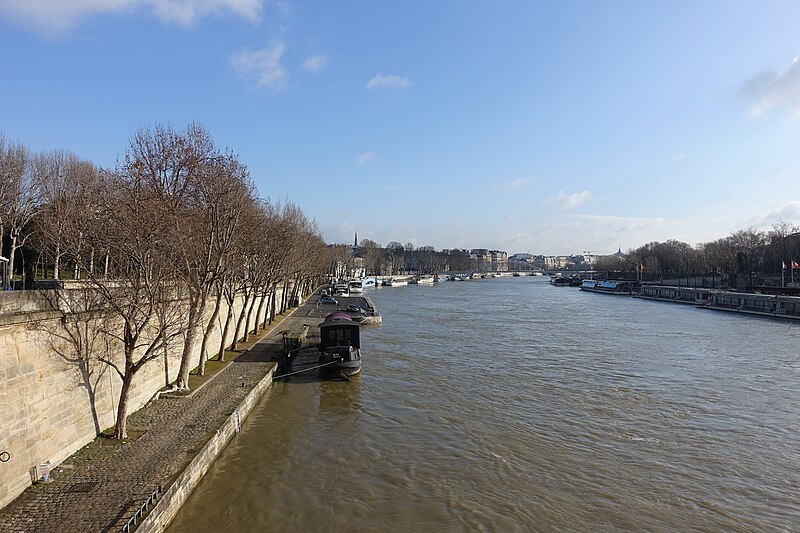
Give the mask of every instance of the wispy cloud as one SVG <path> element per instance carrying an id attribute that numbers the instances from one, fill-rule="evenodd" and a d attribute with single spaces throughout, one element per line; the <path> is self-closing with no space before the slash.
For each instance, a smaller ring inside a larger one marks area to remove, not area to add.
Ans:
<path id="1" fill-rule="evenodd" d="M 671 162 L 674 163 L 679 163 L 685 160 L 686 156 L 683 152 L 672 157 Z"/>
<path id="2" fill-rule="evenodd" d="M 658 217 L 654 218 L 642 217 L 629 217 L 608 215 L 574 214 L 572 218 L 598 224 L 612 226 L 622 228 L 629 231 L 634 230 L 639 230 L 645 228 L 654 228 L 663 226 L 671 223 L 666 219 Z"/>
<path id="3" fill-rule="evenodd" d="M 231 56 L 231 66 L 242 76 L 255 82 L 256 87 L 267 88 L 277 91 L 284 90 L 288 84 L 289 75 L 281 63 L 281 59 L 285 50 L 285 45 L 277 42 L 274 46 L 254 51 L 245 50 Z"/>
<path id="4" fill-rule="evenodd" d="M 408 78 L 395 75 L 386 75 L 378 73 L 372 79 L 367 82 L 366 88 L 371 89 L 383 88 L 404 89 L 408 88 L 412 85 Z"/>
<path id="5" fill-rule="evenodd" d="M 318 54 L 309 57 L 304 61 L 302 65 L 304 69 L 310 72 L 315 73 L 319 72 L 326 68 L 328 64 L 328 60 L 326 56 Z"/>
<path id="6" fill-rule="evenodd" d="M 563 191 L 559 191 L 555 196 L 545 199 L 543 203 L 551 203 L 560 204 L 563 209 L 570 209 L 586 203 L 590 200 L 592 193 L 587 190 L 567 195 Z"/>
<path id="7" fill-rule="evenodd" d="M 264 0 L 82 0 L 0 0 L 0 12 L 20 24 L 34 27 L 46 33 L 51 32 L 62 33 L 74 27 L 87 17 L 98 14 L 115 12 L 121 13 L 144 9 L 152 11 L 161 22 L 190 26 L 208 16 L 223 13 L 230 13 L 252 21 L 260 20 Z"/>
<path id="8" fill-rule="evenodd" d="M 404 184 L 383 184 L 379 186 L 386 190 L 394 192 L 403 192 L 412 190 L 411 186 Z"/>
<path id="9" fill-rule="evenodd" d="M 774 110 L 785 113 L 792 120 L 800 120 L 800 57 L 794 57 L 791 63 L 777 70 L 766 70 L 754 76 L 745 82 L 739 90 L 739 95 L 752 102 L 747 113 L 750 118 L 755 118 L 763 116 Z"/>
<path id="10" fill-rule="evenodd" d="M 371 152 L 368 151 L 361 154 L 355 158 L 355 162 L 360 165 L 366 164 L 368 162 L 374 159 L 375 158 L 375 154 Z"/>
<path id="11" fill-rule="evenodd" d="M 533 183 L 533 179 L 523 178 L 518 178 L 495 187 L 494 190 L 500 192 L 511 192 L 519 190 L 527 186 L 528 184 Z"/>

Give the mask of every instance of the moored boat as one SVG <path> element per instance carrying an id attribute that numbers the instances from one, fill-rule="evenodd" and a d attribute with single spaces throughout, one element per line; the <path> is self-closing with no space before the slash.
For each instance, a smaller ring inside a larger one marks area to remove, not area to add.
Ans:
<path id="1" fill-rule="evenodd" d="M 637 297 L 641 299 L 646 299 L 694 305 L 707 303 L 711 295 L 716 290 L 708 288 L 686 287 L 667 286 L 657 285 L 643 285 Z"/>
<path id="2" fill-rule="evenodd" d="M 558 275 L 551 278 L 550 283 L 555 286 L 562 286 L 577 287 L 581 286 L 582 282 L 581 278 L 576 276 L 566 277 Z"/>
<path id="3" fill-rule="evenodd" d="M 579 288 L 583 291 L 593 292 L 616 295 L 625 295 L 630 296 L 639 293 L 639 286 L 637 282 L 624 280 L 605 280 L 601 281 L 595 280 L 584 280 Z"/>
<path id="4" fill-rule="evenodd" d="M 800 320 L 800 297 L 792 296 L 777 296 L 761 294 L 741 293 L 722 291 L 713 291 L 703 303 L 698 304 L 698 307 L 715 310 L 736 312 L 741 313 L 787 319 Z"/>
<path id="5" fill-rule="evenodd" d="M 317 348 L 320 352 L 318 363 L 320 376 L 331 378 L 345 378 L 359 373 L 361 369 L 360 336 L 360 325 L 344 312 L 335 312 L 326 316 L 324 322 L 319 325 L 321 341 Z"/>
<path id="6" fill-rule="evenodd" d="M 409 283 L 413 284 L 422 285 L 432 285 L 434 282 L 434 278 L 433 274 L 428 276 L 422 276 L 412 279 Z"/>
<path id="7" fill-rule="evenodd" d="M 408 285 L 408 281 L 404 280 L 388 279 L 390 280 L 386 280 L 383 284 L 386 286 L 394 287 L 399 286 L 403 286 Z"/>

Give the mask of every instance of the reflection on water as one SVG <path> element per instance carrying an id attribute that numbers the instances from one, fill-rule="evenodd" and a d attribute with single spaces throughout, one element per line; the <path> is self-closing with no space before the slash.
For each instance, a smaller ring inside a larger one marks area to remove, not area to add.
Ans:
<path id="1" fill-rule="evenodd" d="M 297 379 L 275 384 L 244 425 L 241 436 L 222 454 L 169 531 L 510 531 L 555 530 L 741 531 L 792 530 L 800 521 L 800 362 L 800 324 L 712 312 L 677 305 L 612 297 L 550 286 L 540 278 L 525 277 L 380 289 L 369 294 L 384 316 L 383 326 L 363 331 L 363 373 L 349 382 Z"/>

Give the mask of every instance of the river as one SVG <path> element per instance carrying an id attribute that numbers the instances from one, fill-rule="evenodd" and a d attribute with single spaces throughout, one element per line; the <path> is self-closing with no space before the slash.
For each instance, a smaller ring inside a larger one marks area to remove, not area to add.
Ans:
<path id="1" fill-rule="evenodd" d="M 168 532 L 401 531 L 755 531 L 796 530 L 800 525 L 800 323 L 697 309 L 689 306 L 583 292 L 573 288 L 550 286 L 543 277 L 518 277 L 443 283 L 433 286 L 384 287 L 367 293 L 384 316 L 383 326 L 363 328 L 363 371 L 351 383 L 300 378 L 275 383 L 175 519 Z"/>

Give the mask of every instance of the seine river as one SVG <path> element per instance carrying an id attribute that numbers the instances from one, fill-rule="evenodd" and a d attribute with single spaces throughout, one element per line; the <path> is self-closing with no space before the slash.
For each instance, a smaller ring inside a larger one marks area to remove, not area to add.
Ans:
<path id="1" fill-rule="evenodd" d="M 577 289 L 549 286 L 547 278 L 520 277 L 377 289 L 367 293 L 384 316 L 384 325 L 363 330 L 363 374 L 349 383 L 298 379 L 275 384 L 181 511 L 169 532 L 402 531 L 436 532 L 483 531 L 787 531 L 800 529 L 800 324 L 697 309 L 693 307 L 582 292 Z"/>

